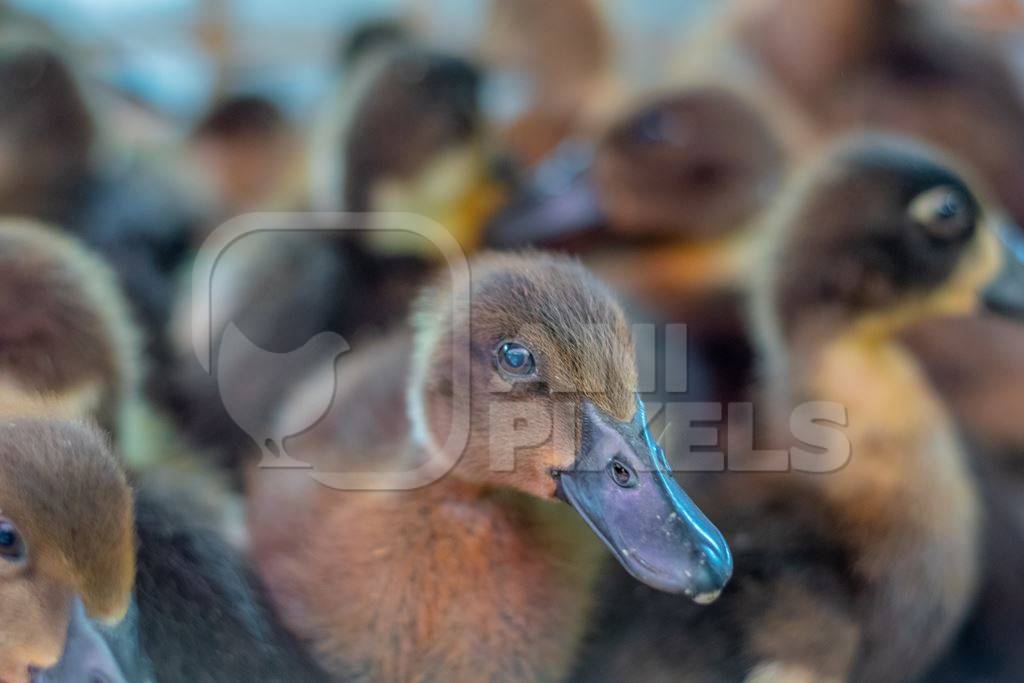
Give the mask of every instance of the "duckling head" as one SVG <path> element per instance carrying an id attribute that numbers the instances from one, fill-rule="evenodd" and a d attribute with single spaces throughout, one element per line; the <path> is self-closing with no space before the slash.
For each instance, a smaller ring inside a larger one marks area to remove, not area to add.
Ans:
<path id="1" fill-rule="evenodd" d="M 0 221 L 0 289 L 5 293 L 0 302 L 0 407 L 15 405 L 29 406 L 43 399 L 61 408 L 60 415 L 94 420 L 112 435 L 118 434 L 122 407 L 134 386 L 137 369 L 136 340 L 124 299 L 111 271 L 71 239 L 45 225 L 28 220 L 10 219 Z"/>
<path id="2" fill-rule="evenodd" d="M 673 478 L 663 453 L 649 433 L 642 403 L 638 400 L 634 352 L 627 320 L 608 290 L 575 261 L 549 255 L 485 255 L 471 264 L 471 277 L 428 290 L 415 317 L 417 333 L 408 407 L 416 439 L 426 446 L 443 442 L 456 412 L 468 413 L 470 428 L 466 446 L 451 475 L 484 488 L 510 489 L 543 499 L 569 502 L 630 573 L 650 586 L 708 602 L 718 595 L 731 575 L 732 559 L 723 536 L 696 507 Z M 461 371 L 452 363 L 453 348 L 468 348 L 471 358 Z M 455 382 L 470 388 L 463 397 L 452 395 Z M 469 306 L 448 306 L 452 300 L 461 300 Z"/>
<path id="3" fill-rule="evenodd" d="M 502 191 L 492 164 L 480 102 L 481 75 L 474 65 L 458 57 L 413 46 L 403 45 L 375 51 L 359 61 L 350 85 L 339 92 L 341 112 L 330 112 L 324 133 L 338 142 L 315 140 L 314 161 L 323 167 L 316 175 L 328 186 L 319 188 L 320 204 L 354 212 L 407 212 L 430 217 L 445 227 L 468 252 L 478 245 L 482 223 L 501 199 Z M 367 238 L 380 251 L 434 255 L 425 241 L 409 237 L 406 231 L 371 231 Z"/>
<path id="4" fill-rule="evenodd" d="M 734 92 L 716 87 L 695 87 L 649 100 L 622 117 L 599 138 L 592 154 L 580 155 L 578 146 L 563 146 L 561 154 L 550 159 L 538 171 L 527 193 L 494 220 L 488 231 L 489 241 L 496 245 L 555 242 L 601 229 L 620 237 L 698 241 L 723 237 L 744 226 L 769 203 L 783 176 L 784 158 L 781 146 L 759 112 Z"/>
<path id="5" fill-rule="evenodd" d="M 772 311 L 769 335 L 788 348 L 852 327 L 869 339 L 887 339 L 907 326 L 933 316 L 966 314 L 975 307 L 984 288 L 998 271 L 1001 258 L 1016 263 L 1009 249 L 1001 249 L 998 237 L 1011 229 L 999 211 L 948 161 L 915 142 L 889 136 L 863 135 L 843 141 L 825 153 L 820 163 L 812 164 L 767 222 L 765 237 L 773 246 L 764 273 L 767 277 L 754 295 L 762 299 L 755 311 Z"/>
<path id="6" fill-rule="evenodd" d="M 51 667 L 74 642 L 82 664 L 106 653 L 99 638 L 80 638 L 81 633 L 92 632 L 86 617 L 111 624 L 122 619 L 130 605 L 135 572 L 134 524 L 132 494 L 121 469 L 99 431 L 79 423 L 5 417 L 0 423 L 0 681 L 27 681 L 30 671 Z"/>

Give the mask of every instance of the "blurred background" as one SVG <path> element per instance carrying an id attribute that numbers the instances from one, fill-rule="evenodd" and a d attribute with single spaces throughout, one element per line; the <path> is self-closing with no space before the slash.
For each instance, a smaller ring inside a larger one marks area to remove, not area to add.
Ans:
<path id="1" fill-rule="evenodd" d="M 152 116 L 154 129 L 145 132 L 154 137 L 194 120 L 218 97 L 238 90 L 271 96 L 297 118 L 308 117 L 338 73 L 340 50 L 345 37 L 365 22 L 386 18 L 400 18 L 432 42 L 455 51 L 476 51 L 483 30 L 488 2 L 473 0 L 362 0 L 358 1 L 302 0 L 292 3 L 268 0 L 12 0 L 6 6 L 44 22 L 81 56 L 87 74 Z M 716 4 L 708 0 L 686 0 L 670 3 L 650 2 L 604 2 L 633 77 L 657 77 L 656 73 L 685 28 Z"/>
<path id="2" fill-rule="evenodd" d="M 923 251 L 963 226 L 968 205 L 997 220 L 1001 241 L 1024 264 L 1024 145 L 1024 0 L 161 0 L 0 0 L 0 214 L 50 223 L 102 256 L 124 290 L 143 349 L 141 394 L 116 432 L 133 467 L 198 452 L 240 494 L 258 457 L 280 457 L 284 437 L 301 441 L 306 425 L 282 435 L 270 430 L 324 364 L 306 343 L 327 330 L 356 348 L 403 324 L 417 294 L 444 262 L 430 243 L 378 231 L 311 230 L 246 236 L 224 251 L 203 310 L 191 290 L 196 251 L 227 219 L 251 212 L 351 211 L 368 224 L 401 215 L 427 216 L 450 232 L 464 253 L 529 246 L 572 252 L 616 291 L 633 322 L 688 325 L 684 345 L 659 336 L 657 349 L 638 358 L 642 378 L 685 366 L 689 386 L 672 388 L 660 379 L 641 387 L 642 399 L 731 405 L 749 401 L 761 380 L 749 315 L 758 272 L 777 266 L 757 234 L 778 207 L 805 201 L 808 239 L 793 242 L 810 273 L 792 272 L 794 289 L 820 293 L 825 316 L 891 295 L 894 304 L 916 304 L 917 289 L 898 289 L 925 271 L 917 260 L 899 264 L 890 243 L 851 242 L 822 255 L 815 238 L 868 224 L 900 186 L 888 176 L 821 196 L 788 180 L 840 137 L 864 130 L 902 135 L 940 150 L 978 196 L 949 192 L 921 207 L 897 205 L 880 223 L 909 216 L 935 229 Z M 1024 522 L 1020 456 L 1024 451 L 1024 327 L 986 313 L 962 311 L 888 334 L 906 336 L 972 449 L 995 456 L 978 467 L 980 498 L 1009 529 L 992 535 L 1008 556 L 992 558 L 970 645 L 988 644 L 1009 662 L 1006 677 L 966 678 L 954 670 L 927 680 L 1020 680 Z M 1024 268 L 1009 258 L 1011 293 L 987 290 L 989 307 L 1021 317 Z M 245 546 L 240 503 L 222 524 L 234 544 Z M 932 494 L 893 494 L 895 518 Z M 369 401 L 364 420 L 390 426 Z M 208 358 L 196 358 L 195 339 L 209 339 Z M 928 478 L 899 475 L 909 491 Z M 821 546 L 846 542 L 830 528 Z M 897 275 L 879 285 L 874 270 Z M 686 441 L 680 428 L 667 440 Z"/>

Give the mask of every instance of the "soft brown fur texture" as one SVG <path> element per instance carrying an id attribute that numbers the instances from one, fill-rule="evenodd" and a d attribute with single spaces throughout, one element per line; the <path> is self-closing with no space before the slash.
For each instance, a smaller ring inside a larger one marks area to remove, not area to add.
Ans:
<path id="1" fill-rule="evenodd" d="M 287 624 L 312 644 L 321 661 L 339 680 L 446 681 L 560 680 L 567 674 L 590 613 L 592 584 L 604 553 L 574 511 L 554 501 L 555 485 L 550 469 L 569 465 L 575 457 L 578 422 L 556 412 L 555 428 L 569 432 L 568 442 L 552 437 L 536 448 L 521 449 L 511 472 L 488 468 L 490 409 L 505 401 L 530 402 L 548 411 L 586 399 L 620 419 L 630 419 L 635 411 L 633 353 L 625 318 L 604 289 L 576 263 L 548 255 L 486 255 L 471 263 L 472 282 L 456 282 L 452 291 L 442 283 L 425 293 L 415 319 L 416 337 L 399 336 L 340 364 L 335 402 L 325 420 L 286 444 L 290 455 L 318 464 L 318 471 L 417 464 L 444 435 L 455 411 L 468 411 L 471 430 L 463 457 L 448 476 L 415 491 L 338 491 L 319 486 L 304 471 L 254 473 L 250 510 L 254 557 Z M 494 347 L 508 338 L 528 345 L 536 356 L 540 381 L 507 388 L 494 367 Z M 450 336 L 469 342 L 470 405 L 453 401 Z M 450 317 L 451 293 L 472 305 L 472 321 Z M 407 391 L 412 421 L 428 427 L 418 443 L 402 402 Z M 303 411 L 301 391 L 291 409 Z"/>
<path id="2" fill-rule="evenodd" d="M 0 290 L 5 294 L 0 303 L 0 393 L 27 396 L 60 397 L 65 404 L 76 405 L 80 417 L 94 417 L 113 438 L 118 435 L 122 407 L 135 381 L 136 367 L 133 333 L 126 306 L 111 272 L 77 243 L 43 225 L 27 221 L 9 220 L 0 223 Z"/>
<path id="3" fill-rule="evenodd" d="M 77 423 L 8 416 L 0 419 L 0 516 L 14 524 L 23 537 L 28 556 L 24 564 L 0 561 L 0 676 L 26 676 L 28 666 L 46 667 L 56 662 L 62 652 L 72 598 L 80 597 L 92 618 L 117 622 L 128 608 L 134 576 L 135 558 L 132 496 L 123 474 L 105 439 L 94 429 Z"/>

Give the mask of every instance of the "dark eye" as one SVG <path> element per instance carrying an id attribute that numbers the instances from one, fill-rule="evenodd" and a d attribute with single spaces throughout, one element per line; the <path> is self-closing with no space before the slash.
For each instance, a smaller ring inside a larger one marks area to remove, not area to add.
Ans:
<path id="1" fill-rule="evenodd" d="M 613 458 L 608 467 L 609 474 L 617 485 L 624 488 L 631 488 L 636 486 L 637 482 L 637 478 L 634 470 L 619 458 Z"/>
<path id="2" fill-rule="evenodd" d="M 531 376 L 535 371 L 536 366 L 533 354 L 524 346 L 514 342 L 504 342 L 497 348 L 497 364 L 500 370 L 507 375 L 518 378 Z"/>
<path id="3" fill-rule="evenodd" d="M 0 519 L 0 558 L 9 562 L 18 562 L 25 558 L 25 546 L 21 536 L 16 527 L 10 521 L 6 520 Z"/>
<path id="4" fill-rule="evenodd" d="M 974 230 L 975 218 L 973 209 L 965 196 L 957 189 L 943 186 L 931 189 L 917 196 L 910 204 L 910 215 L 935 239 L 946 241 L 960 240 L 969 236 Z"/>

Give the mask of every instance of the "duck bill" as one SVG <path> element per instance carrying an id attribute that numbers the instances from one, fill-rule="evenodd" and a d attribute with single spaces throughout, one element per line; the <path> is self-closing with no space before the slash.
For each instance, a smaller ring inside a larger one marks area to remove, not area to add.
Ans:
<path id="1" fill-rule="evenodd" d="M 1024 322 L 1024 232 L 1018 226 L 1005 222 L 996 230 L 1004 250 L 1004 262 L 1001 270 L 994 281 L 988 285 L 983 294 L 983 299 L 986 306 L 993 311 Z"/>
<path id="2" fill-rule="evenodd" d="M 593 154 L 590 147 L 578 142 L 567 142 L 560 146 L 552 155 L 542 162 L 514 199 L 490 221 L 485 232 L 485 243 L 494 248 L 512 248 L 530 245 L 554 246 L 568 243 L 598 231 L 606 225 L 607 218 L 594 183 L 592 171 Z"/>
<path id="3" fill-rule="evenodd" d="M 95 681 L 106 683 L 126 683 L 126 679 L 105 641 L 87 616 L 80 600 L 76 599 L 71 609 L 70 618 L 64 651 L 59 662 L 51 668 L 34 674 L 31 679 L 32 683 L 91 683 Z"/>
<path id="4" fill-rule="evenodd" d="M 696 506 L 672 476 L 663 452 L 653 441 L 646 427 L 646 417 L 641 403 L 633 422 L 624 423 L 609 417 L 589 402 L 584 402 L 582 422 L 582 447 L 572 468 L 559 473 L 559 495 L 573 506 L 629 573 L 642 582 L 656 589 L 671 593 L 681 593 L 702 604 L 710 603 L 719 595 L 732 575 L 732 557 L 724 537 Z"/>

